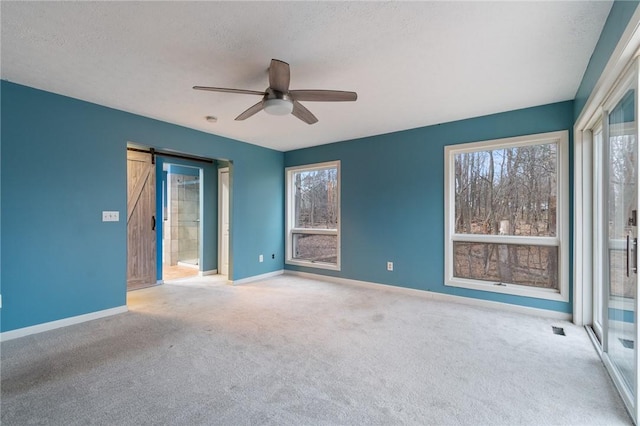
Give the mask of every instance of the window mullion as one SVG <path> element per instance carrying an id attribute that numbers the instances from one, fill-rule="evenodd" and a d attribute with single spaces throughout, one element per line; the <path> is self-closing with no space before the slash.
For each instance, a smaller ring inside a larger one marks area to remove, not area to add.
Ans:
<path id="1" fill-rule="evenodd" d="M 546 246 L 560 246 L 560 239 L 556 237 L 521 236 L 495 235 L 473 234 L 453 234 L 451 238 L 452 241 L 485 243 L 506 244 L 523 245 Z"/>
<path id="2" fill-rule="evenodd" d="M 337 229 L 325 229 L 303 228 L 294 228 L 290 230 L 292 234 L 299 234 L 322 235 L 337 235 L 338 232 Z"/>

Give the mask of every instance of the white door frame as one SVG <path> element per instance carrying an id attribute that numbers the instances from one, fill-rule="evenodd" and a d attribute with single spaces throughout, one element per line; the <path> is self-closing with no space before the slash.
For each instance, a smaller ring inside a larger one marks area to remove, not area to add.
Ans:
<path id="1" fill-rule="evenodd" d="M 619 80 L 624 76 L 627 69 L 631 66 L 640 46 L 640 8 L 637 8 L 586 103 L 574 126 L 574 285 L 573 322 L 578 325 L 589 325 L 592 321 L 592 273 L 591 256 L 593 248 L 592 227 L 592 166 L 592 138 L 591 129 L 595 123 L 602 115 L 602 105 L 607 101 Z"/>
<path id="2" fill-rule="evenodd" d="M 574 275 L 573 320 L 576 325 L 591 325 L 593 321 L 594 274 L 592 262 L 594 251 L 594 232 L 593 197 L 594 183 L 593 130 L 597 123 L 603 116 L 604 106 L 611 101 L 620 82 L 626 75 L 629 68 L 634 65 L 640 46 L 640 8 L 637 8 L 606 65 L 584 107 L 574 125 Z M 587 328 L 593 342 L 610 374 L 615 377 L 614 382 L 632 418 L 637 421 L 638 395 L 630 396 L 620 384 L 623 380 L 612 366 L 607 354 L 603 354 L 601 344 L 588 326 Z M 638 383 L 638 362 L 636 358 L 636 383 Z M 603 340 L 606 349 L 606 336 Z M 604 330 L 602 335 L 608 334 Z M 606 314 L 604 320 L 606 324 Z"/>
<path id="3" fill-rule="evenodd" d="M 230 233 L 231 227 L 230 204 L 230 167 L 218 168 L 218 274 L 227 275 L 229 280 L 231 262 L 230 257 Z M 229 233 L 227 236 L 227 243 L 226 245 L 227 251 L 226 255 L 228 267 L 226 273 L 222 270 L 223 260 L 223 210 L 225 207 L 229 224 Z M 224 191 L 221 178 L 223 173 L 227 173 L 229 177 L 227 187 L 226 189 L 228 193 L 226 206 L 223 205 L 223 191 Z"/>

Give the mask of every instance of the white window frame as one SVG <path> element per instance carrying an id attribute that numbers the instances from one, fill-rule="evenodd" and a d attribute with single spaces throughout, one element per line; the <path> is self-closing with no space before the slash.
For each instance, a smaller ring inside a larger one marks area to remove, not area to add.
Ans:
<path id="1" fill-rule="evenodd" d="M 604 138 L 604 121 L 601 117 L 592 127 L 590 137 L 590 144 L 593 149 L 590 153 L 589 162 L 592 168 L 590 170 L 593 177 L 591 199 L 592 205 L 589 214 L 589 222 L 591 226 L 592 250 L 589 254 L 594 257 L 603 255 L 606 251 L 604 241 L 605 239 L 604 230 L 601 225 L 604 221 L 605 213 L 604 200 L 605 184 L 603 176 L 604 170 L 600 166 L 604 164 L 604 154 L 603 150 Z M 603 335 L 604 313 L 602 295 L 602 287 L 604 284 L 604 269 L 601 262 L 591 262 L 593 283 L 597 285 L 600 294 L 593 294 L 593 328 L 602 343 Z"/>
<path id="2" fill-rule="evenodd" d="M 554 132 L 446 146 L 444 154 L 445 164 L 445 285 L 456 287 L 558 301 L 569 302 L 569 221 L 568 130 Z M 557 229 L 555 237 L 543 237 L 500 235 L 459 234 L 455 232 L 455 190 L 454 163 L 456 154 L 542 144 L 557 143 L 557 187 L 556 223 Z M 468 242 L 549 246 L 558 247 L 558 290 L 506 283 L 499 285 L 486 281 L 454 277 L 453 272 L 453 246 L 456 241 Z"/>
<path id="3" fill-rule="evenodd" d="M 341 181 L 340 160 L 285 168 L 286 200 L 286 240 L 285 242 L 286 252 L 285 264 L 340 271 L 341 265 Z M 310 171 L 326 169 L 329 168 L 336 168 L 337 172 L 337 225 L 336 229 L 322 229 L 300 228 L 295 228 L 295 205 L 294 201 L 295 193 L 295 186 L 293 182 L 294 173 L 302 171 Z M 296 234 L 327 235 L 336 235 L 337 239 L 337 259 L 336 264 L 331 263 L 311 261 L 293 258 L 293 236 Z"/>

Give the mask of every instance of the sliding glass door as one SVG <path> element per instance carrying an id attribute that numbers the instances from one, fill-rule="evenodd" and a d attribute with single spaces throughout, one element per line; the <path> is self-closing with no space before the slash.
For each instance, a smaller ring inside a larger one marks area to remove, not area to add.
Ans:
<path id="1" fill-rule="evenodd" d="M 601 341 L 604 359 L 631 412 L 636 412 L 635 404 L 637 392 L 637 317 L 638 247 L 637 243 L 638 179 L 637 70 L 634 66 L 605 107 L 602 123 L 602 130 L 594 129 L 594 164 L 595 168 L 594 215 L 594 330 Z"/>

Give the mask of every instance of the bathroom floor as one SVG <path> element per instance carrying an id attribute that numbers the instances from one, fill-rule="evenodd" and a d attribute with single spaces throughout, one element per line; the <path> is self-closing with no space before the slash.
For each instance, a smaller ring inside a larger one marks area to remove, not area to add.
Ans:
<path id="1" fill-rule="evenodd" d="M 169 265 L 163 265 L 163 281 L 168 281 L 183 278 L 197 276 L 199 271 L 193 267 L 189 267 L 177 265 L 167 266 Z"/>

